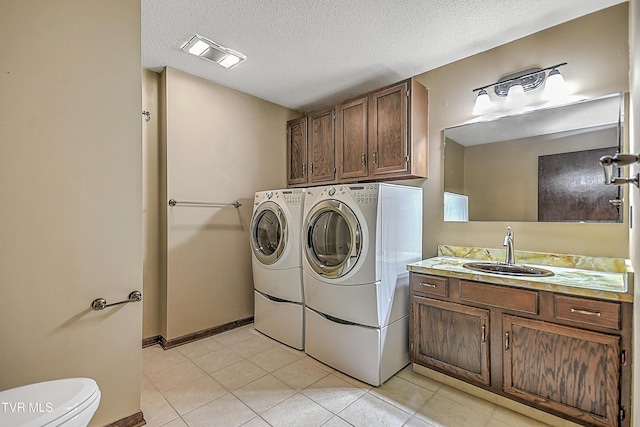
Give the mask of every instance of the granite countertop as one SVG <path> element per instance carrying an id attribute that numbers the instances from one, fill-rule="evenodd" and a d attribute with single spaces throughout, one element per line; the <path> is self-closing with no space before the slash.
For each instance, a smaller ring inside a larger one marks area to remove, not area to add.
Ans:
<path id="1" fill-rule="evenodd" d="M 543 277 L 533 277 L 513 276 L 475 271 L 462 267 L 465 263 L 479 260 L 492 261 L 504 261 L 505 250 L 441 245 L 438 248 L 438 256 L 407 265 L 407 270 L 418 273 L 438 275 L 539 290 L 625 302 L 633 302 L 632 286 L 633 280 L 633 272 L 630 261 L 625 259 L 556 254 L 515 251 L 516 263 L 537 266 L 553 272 L 555 276 Z"/>

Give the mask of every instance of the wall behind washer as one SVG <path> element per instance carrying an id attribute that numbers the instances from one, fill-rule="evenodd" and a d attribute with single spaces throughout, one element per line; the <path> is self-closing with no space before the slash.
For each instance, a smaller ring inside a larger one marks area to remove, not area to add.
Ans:
<path id="1" fill-rule="evenodd" d="M 160 194 L 159 199 L 161 224 L 160 239 L 160 271 L 158 307 L 160 335 L 169 340 L 248 317 L 253 316 L 253 287 L 249 231 L 253 200 L 256 191 L 286 187 L 286 121 L 299 115 L 294 111 L 168 67 L 162 73 L 160 84 L 160 113 L 163 117 L 160 133 Z M 180 206 L 168 207 L 168 199 L 188 201 L 240 202 L 244 205 L 238 209 L 232 207 L 216 208 Z M 145 334 L 154 335 L 151 330 L 145 327 Z M 145 313 L 145 319 L 154 317 L 149 313 Z"/>

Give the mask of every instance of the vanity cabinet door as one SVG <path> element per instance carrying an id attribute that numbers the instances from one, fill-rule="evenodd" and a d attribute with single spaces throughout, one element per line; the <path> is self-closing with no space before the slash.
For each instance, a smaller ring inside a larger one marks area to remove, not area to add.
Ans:
<path id="1" fill-rule="evenodd" d="M 504 392 L 535 404 L 570 416 L 596 426 L 617 426 L 619 411 L 620 361 L 621 337 L 558 325 L 541 321 L 521 318 L 503 314 L 504 351 L 503 364 Z"/>
<path id="2" fill-rule="evenodd" d="M 490 385 L 489 364 L 489 311 L 464 305 L 426 298 L 413 295 L 411 307 L 410 355 L 411 361 L 428 367 L 433 367 L 479 384 Z"/>
<path id="3" fill-rule="evenodd" d="M 301 117 L 287 122 L 287 163 L 288 185 L 294 186 L 308 183 L 307 162 L 307 117 Z"/>

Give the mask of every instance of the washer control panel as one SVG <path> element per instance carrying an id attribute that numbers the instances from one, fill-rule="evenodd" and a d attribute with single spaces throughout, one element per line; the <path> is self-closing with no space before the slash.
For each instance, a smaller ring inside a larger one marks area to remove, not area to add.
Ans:
<path id="1" fill-rule="evenodd" d="M 379 186 L 376 184 L 365 184 L 361 185 L 353 185 L 348 187 L 351 192 L 353 199 L 359 204 L 377 204 L 378 202 Z"/>
<path id="2" fill-rule="evenodd" d="M 300 206 L 303 204 L 304 196 L 304 190 L 300 189 L 293 189 L 291 190 L 284 190 L 281 192 L 285 202 L 288 205 L 296 206 Z"/>

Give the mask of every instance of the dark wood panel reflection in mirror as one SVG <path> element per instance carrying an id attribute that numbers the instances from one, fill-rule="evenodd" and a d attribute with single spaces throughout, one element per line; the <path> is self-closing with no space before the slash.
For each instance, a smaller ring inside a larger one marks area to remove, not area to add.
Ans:
<path id="1" fill-rule="evenodd" d="M 594 160 L 617 151 L 617 146 L 606 148 L 550 155 L 540 156 L 538 160 L 538 215 L 539 221 L 552 222 L 575 221 L 594 222 L 621 222 L 620 205 L 622 201 L 620 195 L 620 186 L 604 185 L 603 170 Z"/>
<path id="2" fill-rule="evenodd" d="M 619 150 L 623 126 L 624 96 L 620 93 L 559 106 L 539 109 L 510 116 L 448 128 L 444 132 L 444 191 L 449 194 L 445 199 L 445 221 L 454 208 L 446 206 L 448 200 L 464 201 L 469 221 L 509 221 L 622 222 L 623 206 L 613 207 L 608 200 L 620 200 L 618 186 L 604 186 L 604 172 L 599 163 L 601 153 L 612 155 Z M 564 180 L 570 174 L 579 186 L 563 188 L 564 193 L 557 197 L 539 199 L 539 180 L 547 189 L 553 183 L 548 180 Z M 539 177 L 538 157 L 556 156 L 564 166 L 559 165 L 554 176 Z M 569 211 L 566 207 L 583 198 L 582 193 L 590 194 L 590 200 L 582 200 L 582 206 Z M 604 204 L 609 212 L 599 217 L 593 217 L 593 211 Z M 450 193 L 467 196 L 460 198 L 452 197 Z M 557 213 L 570 213 L 565 218 Z M 578 158 L 582 165 L 577 167 Z M 594 183 L 591 188 L 586 182 Z"/>

